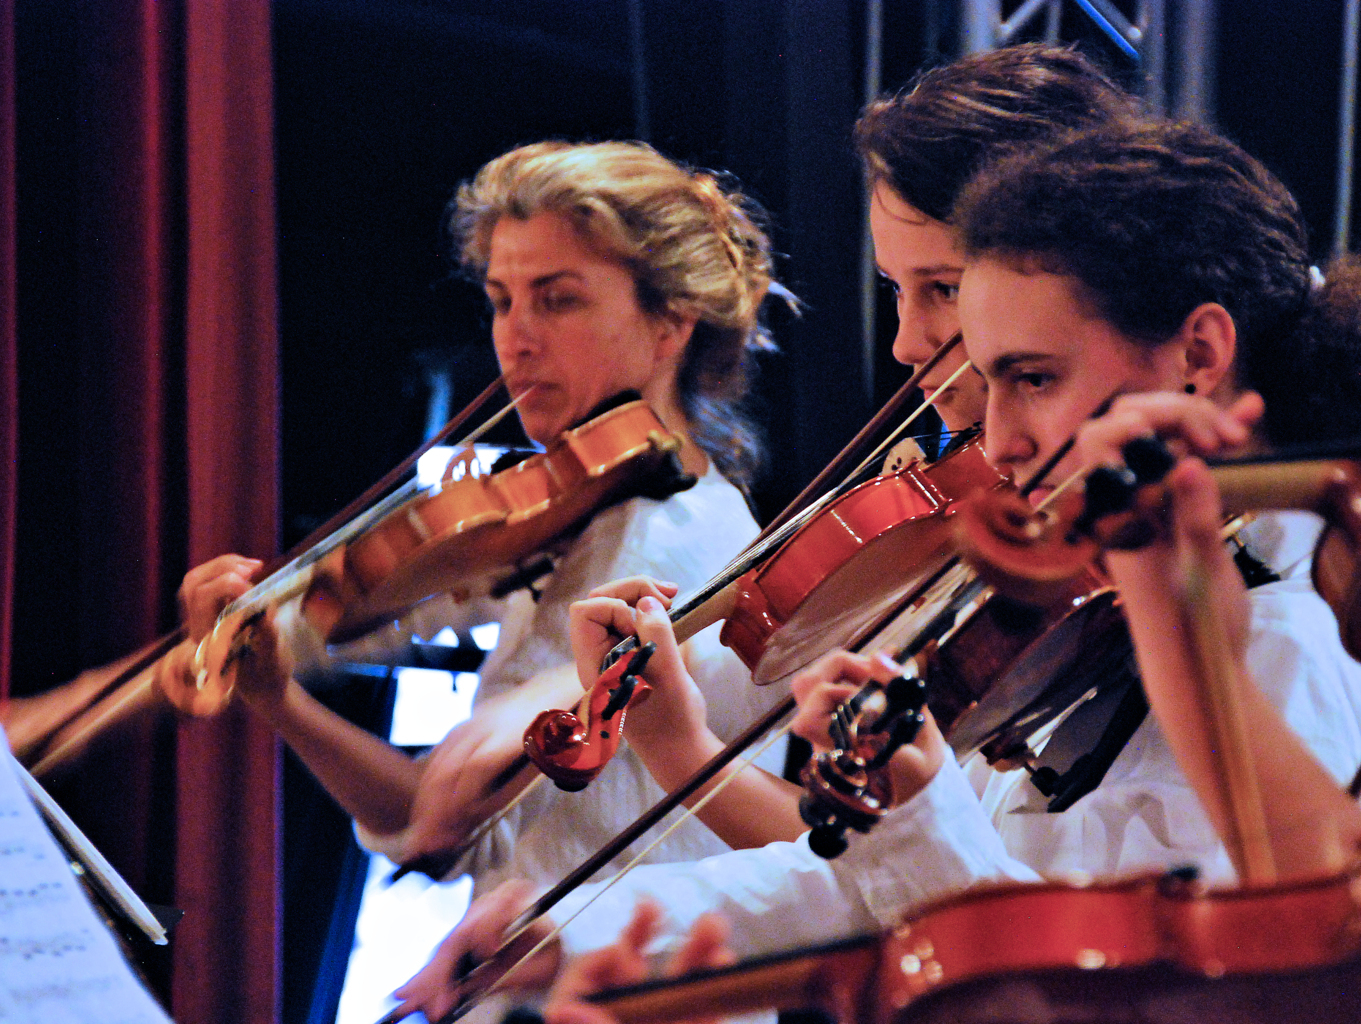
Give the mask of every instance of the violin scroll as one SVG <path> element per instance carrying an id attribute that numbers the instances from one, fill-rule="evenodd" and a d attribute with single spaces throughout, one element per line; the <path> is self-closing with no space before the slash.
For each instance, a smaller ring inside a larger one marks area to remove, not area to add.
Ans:
<path id="1" fill-rule="evenodd" d="M 924 680 L 914 671 L 885 682 L 871 681 L 834 711 L 831 729 L 835 749 L 815 756 L 800 774 L 806 792 L 800 803 L 800 816 L 812 829 L 808 841 L 814 854 L 832 860 L 847 848 L 846 832 L 849 828 L 866 834 L 891 806 L 892 784 L 884 770 L 897 750 L 913 741 L 925 720 L 926 688 Z"/>
<path id="2" fill-rule="evenodd" d="M 1132 439 L 1122 449 L 1124 465 L 1099 467 L 1087 475 L 1083 492 L 1063 491 L 1040 506 L 1032 506 L 1022 494 L 1011 489 L 979 492 L 960 503 L 955 510 L 954 529 L 958 552 L 986 581 L 1013 600 L 1036 607 L 1046 607 L 1066 597 L 1071 581 L 1087 570 L 1105 547 L 1128 551 L 1146 545 L 1164 528 L 1166 496 L 1158 485 L 1175 463 L 1175 458 L 1156 436 Z"/>
<path id="3" fill-rule="evenodd" d="M 525 755 L 562 790 L 572 793 L 584 789 L 604 768 L 618 748 L 627 711 L 643 701 L 651 692 L 651 687 L 639 677 L 656 648 L 648 642 L 628 656 L 618 660 L 601 675 L 575 711 L 553 710 L 542 712 L 531 723 L 524 735 Z"/>
<path id="4" fill-rule="evenodd" d="M 232 613 L 220 618 L 213 630 L 196 645 L 190 640 L 184 641 L 171 650 L 156 666 L 156 682 L 172 705 L 181 712 L 203 717 L 214 715 L 229 702 L 235 686 L 236 668 L 241 659 L 249 654 L 255 635 L 255 626 L 263 617 L 264 611 L 248 614 L 241 612 Z"/>

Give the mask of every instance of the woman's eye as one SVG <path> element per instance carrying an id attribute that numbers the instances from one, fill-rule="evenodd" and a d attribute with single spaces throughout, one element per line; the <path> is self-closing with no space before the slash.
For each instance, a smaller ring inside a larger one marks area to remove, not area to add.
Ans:
<path id="1" fill-rule="evenodd" d="M 579 303 L 579 297 L 570 293 L 555 293 L 544 296 L 542 302 L 545 309 L 551 312 L 561 312 L 572 308 Z"/>
<path id="2" fill-rule="evenodd" d="M 955 283 L 940 281 L 932 283 L 932 289 L 937 296 L 948 302 L 953 302 L 958 298 L 959 285 Z"/>
<path id="3" fill-rule="evenodd" d="M 1029 390 L 1040 390 L 1052 381 L 1052 375 L 1039 372 L 1029 372 L 1016 375 L 1015 381 L 1018 385 Z"/>
<path id="4" fill-rule="evenodd" d="M 503 316 L 509 311 L 510 305 L 509 298 L 488 296 L 488 301 L 495 315 Z"/>

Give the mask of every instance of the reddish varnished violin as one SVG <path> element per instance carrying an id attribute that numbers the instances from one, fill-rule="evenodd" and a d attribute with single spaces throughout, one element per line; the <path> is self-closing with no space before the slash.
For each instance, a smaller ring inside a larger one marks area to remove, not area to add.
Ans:
<path id="1" fill-rule="evenodd" d="M 927 373 L 959 343 L 958 335 L 918 369 L 874 419 L 764 533 L 713 580 L 673 606 L 670 613 L 677 641 L 683 642 L 719 620 L 724 622 L 721 640 L 740 656 L 759 684 L 784 679 L 830 646 L 848 641 L 896 607 L 946 556 L 952 539 L 945 512 L 952 502 L 977 488 L 1001 486 L 1003 479 L 986 461 L 977 439 L 930 465 L 917 460 L 900 469 L 856 484 L 873 457 L 850 474 L 851 484 L 798 507 L 859 453 Z M 542 713 L 525 732 L 526 757 L 563 789 L 581 789 L 609 760 L 588 744 L 594 733 L 567 710 Z M 616 647 L 605 660 L 603 683 L 615 686 L 614 665 L 637 647 L 632 637 Z M 762 731 L 793 708 L 788 700 L 768 718 Z"/>
<path id="2" fill-rule="evenodd" d="M 915 462 L 901 470 L 855 486 L 805 518 L 790 521 L 798 530 L 772 551 L 755 547 L 721 576 L 672 610 L 674 632 L 680 643 L 720 619 L 725 621 L 720 638 L 752 669 L 755 682 L 766 683 L 787 677 L 830 647 L 848 643 L 903 604 L 949 558 L 952 539 L 948 510 L 955 500 L 977 488 L 1001 486 L 1002 478 L 987 464 L 977 439 L 933 464 Z M 565 712 L 545 712 L 525 731 L 526 756 L 562 788 L 579 789 L 588 781 L 581 769 L 588 764 L 598 773 L 605 763 L 575 739 L 589 740 L 591 732 Z M 614 686 L 613 667 L 635 649 L 631 639 L 612 651 L 602 681 Z"/>
<path id="3" fill-rule="evenodd" d="M 1272 1024 L 1284 1020 L 1342 1024 L 1356 1019 L 1355 993 L 1361 981 L 1361 876 L 1354 872 L 1263 891 L 1204 891 L 1186 871 L 1120 883 L 1082 886 L 1010 885 L 982 888 L 937 904 L 887 933 L 598 995 L 591 999 L 626 1024 L 650 1024 L 767 1009 L 821 1009 L 842 1024 L 968 1024 L 985 1021 L 1062 1021 L 1066 1024 L 1192 1020 L 1229 1024 Z"/>
<path id="4" fill-rule="evenodd" d="M 960 756 L 982 750 L 992 763 L 1029 764 L 1031 736 L 1097 694 L 1114 706 L 1127 698 L 1138 703 L 1138 681 L 1119 598 L 1101 574 L 1096 557 L 1105 546 L 1136 547 L 1150 539 L 1166 496 L 1159 483 L 1174 461 L 1161 444 L 1150 439 L 1128 444 L 1125 467 L 1096 469 L 1088 478 L 1085 495 L 1068 492 L 1039 511 L 1011 487 L 979 490 L 951 508 L 950 523 L 964 561 L 950 597 L 941 601 L 943 624 L 922 626 L 920 612 L 907 614 L 879 631 L 871 646 L 906 661 L 911 677 L 924 680 L 927 703 L 950 744 Z M 1256 508 L 1305 508 L 1321 513 L 1329 522 L 1314 563 L 1315 584 L 1336 612 L 1345 645 L 1356 656 L 1361 580 L 1355 566 L 1361 533 L 1361 470 L 1352 459 L 1281 460 L 1277 458 L 1221 464 L 1213 471 L 1231 513 Z M 870 761 L 853 742 L 815 758 L 805 771 L 804 819 L 813 827 L 813 848 L 831 857 L 844 850 L 846 829 L 868 830 L 886 810 L 885 784 L 868 765 L 886 763 L 881 733 L 904 727 L 892 718 L 868 727 L 847 707 L 841 735 L 854 738 L 864 731 L 875 737 Z"/>
<path id="5" fill-rule="evenodd" d="M 1331 1022 L 1354 1021 L 1361 974 L 1361 868 L 1279 885 L 1269 860 L 1256 866 L 1243 836 L 1242 809 L 1232 808 L 1225 838 L 1245 879 L 1244 888 L 1206 891 L 1189 870 L 1105 885 L 991 885 L 938 903 L 882 936 L 772 958 L 736 968 L 597 997 L 624 1024 L 659 1024 L 668 1020 L 765 1008 L 819 1007 L 840 1021 L 963 1024 L 1004 1019 L 1080 1022 L 1202 1020 L 1251 1024 L 1288 1020 Z M 1212 731 L 1209 744 L 1221 752 L 1220 783 L 1233 805 L 1233 774 L 1256 775 L 1246 746 L 1222 720 L 1233 701 L 1228 653 L 1213 616 L 1192 585 L 1181 603 L 1198 607 L 1184 622 L 1183 640 L 1194 652 Z M 1355 467 L 1295 464 L 1261 482 L 1259 468 L 1230 467 L 1220 478 L 1234 503 L 1356 508 Z M 1146 469 L 1124 475 L 1124 497 L 1110 480 L 1095 487 L 1097 498 L 1062 525 L 1065 534 L 1105 532 L 1136 544 L 1158 525 L 1103 520 L 1136 507 L 1157 508 L 1149 488 L 1172 460 L 1136 447 L 1129 461 Z M 1345 595 L 1356 585 L 1355 576 L 1337 579 Z M 1341 534 L 1355 553 L 1356 534 L 1347 527 Z M 961 516 L 961 530 L 985 520 Z M 1013 561 L 997 577 L 1017 572 Z M 1101 504 L 1115 513 L 1092 513 Z M 1204 570 L 1190 566 L 1191 581 Z"/>
<path id="6" fill-rule="evenodd" d="M 1014 492 L 1000 491 L 976 495 L 961 505 L 955 524 L 961 550 L 988 580 L 1018 600 L 1042 606 L 1061 597 L 1070 580 L 1088 571 L 1103 548 L 1137 548 L 1161 528 L 1167 498 L 1160 482 L 1173 461 L 1157 440 L 1140 438 L 1126 445 L 1124 467 L 1100 467 L 1088 475 L 1083 493 L 1069 492 L 1040 512 Z M 1314 587 L 1336 614 L 1343 644 L 1352 655 L 1361 659 L 1361 575 L 1357 571 L 1357 552 L 1361 547 L 1361 463 L 1353 458 L 1299 458 L 1288 452 L 1216 464 L 1210 468 L 1230 517 L 1255 509 L 1304 509 L 1318 513 L 1328 524 L 1316 549 L 1312 572 Z"/>

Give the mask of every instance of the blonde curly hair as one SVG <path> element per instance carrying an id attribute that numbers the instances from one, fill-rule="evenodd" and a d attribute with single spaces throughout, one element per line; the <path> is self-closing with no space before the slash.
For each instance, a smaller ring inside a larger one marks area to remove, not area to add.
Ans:
<path id="1" fill-rule="evenodd" d="M 761 446 L 754 428 L 739 410 L 750 386 L 752 350 L 771 347 L 759 315 L 762 302 L 773 286 L 771 249 L 759 209 L 724 178 L 678 165 L 641 142 L 577 144 L 549 141 L 518 147 L 489 162 L 459 190 L 450 206 L 449 225 L 461 267 L 480 282 L 485 278 L 493 230 L 502 216 L 524 220 L 546 211 L 566 216 L 588 244 L 619 259 L 634 277 L 640 306 L 651 315 L 692 317 L 697 321 L 679 375 L 680 398 L 695 440 L 725 476 L 746 487 L 761 461 Z"/>

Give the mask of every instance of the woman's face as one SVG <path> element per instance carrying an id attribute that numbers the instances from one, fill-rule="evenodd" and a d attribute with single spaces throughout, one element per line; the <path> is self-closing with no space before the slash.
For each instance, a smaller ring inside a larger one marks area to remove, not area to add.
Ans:
<path id="1" fill-rule="evenodd" d="M 1179 346 L 1140 347 L 1104 320 L 1081 298 L 1076 278 L 1043 272 L 1023 273 L 998 260 L 985 258 L 970 262 L 963 275 L 959 292 L 959 317 L 968 354 L 986 381 L 985 447 L 990 461 L 1022 484 L 1106 399 L 1121 393 L 1180 389 L 1185 375 Z M 1049 485 L 1058 484 L 1078 468 L 1075 457 L 1068 456 L 1048 476 Z M 1039 501 L 1053 486 L 1036 489 L 1032 497 Z"/>
<path id="2" fill-rule="evenodd" d="M 687 332 L 665 318 L 650 316 L 639 306 L 634 278 L 619 260 L 601 254 L 582 240 L 565 216 L 543 212 L 526 220 L 503 215 L 492 232 L 485 289 L 493 308 L 493 338 L 496 355 L 511 395 L 524 397 L 517 409 L 527 435 L 544 444 L 584 417 L 601 402 L 632 388 L 654 403 L 670 398 Z"/>
<path id="3" fill-rule="evenodd" d="M 960 329 L 957 297 L 963 266 L 952 227 L 926 216 L 908 204 L 882 180 L 875 185 L 870 208 L 870 224 L 878 270 L 893 285 L 897 302 L 898 328 L 892 352 L 900 363 L 919 366 Z M 934 406 L 950 430 L 965 429 L 982 419 L 985 401 L 981 377 L 968 370 L 949 388 L 937 395 L 937 389 L 965 361 L 963 350 L 957 347 L 922 383 L 924 395 L 935 398 Z"/>

